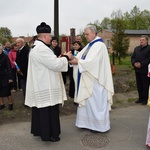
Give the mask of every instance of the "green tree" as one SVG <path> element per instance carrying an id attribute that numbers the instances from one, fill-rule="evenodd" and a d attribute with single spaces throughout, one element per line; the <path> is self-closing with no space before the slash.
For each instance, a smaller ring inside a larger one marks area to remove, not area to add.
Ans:
<path id="1" fill-rule="evenodd" d="M 127 51 L 129 47 L 129 39 L 127 38 L 125 33 L 124 32 L 124 27 L 125 29 L 124 24 L 125 26 L 122 14 L 122 12 L 120 10 L 116 12 L 113 12 L 112 16 L 113 18 L 111 21 L 111 25 L 113 29 L 113 36 L 111 40 L 112 42 L 112 47 L 114 52 L 115 50 L 116 55 L 115 55 L 119 62 L 120 65 L 121 62 L 121 58 L 125 58 L 126 56 Z"/>
<path id="2" fill-rule="evenodd" d="M 104 29 L 110 29 L 111 27 L 111 22 L 110 18 L 106 17 L 105 17 L 100 24 L 101 28 Z"/>
<path id="3" fill-rule="evenodd" d="M 127 12 L 125 13 L 123 17 L 125 21 L 126 26 L 125 29 L 140 30 L 147 30 L 150 25 L 150 11 L 146 10 L 145 10 L 141 12 L 139 8 L 136 6 L 129 12 L 131 13 Z"/>
<path id="4" fill-rule="evenodd" d="M 0 30 L 0 40 L 3 45 L 6 41 L 12 42 L 12 35 L 10 30 L 6 27 L 1 27 Z"/>
<path id="5" fill-rule="evenodd" d="M 146 10 L 142 11 L 140 15 L 141 15 L 142 21 L 142 29 L 148 29 L 150 26 L 150 11 Z"/>
<path id="6" fill-rule="evenodd" d="M 141 23 L 140 10 L 136 5 L 131 11 L 130 13 L 131 15 L 130 23 L 133 29 L 138 30 L 140 29 L 140 23 L 141 25 L 140 21 Z"/>
<path id="7" fill-rule="evenodd" d="M 126 14 L 125 12 L 123 18 L 124 20 L 126 25 L 125 28 L 128 29 L 133 29 L 131 23 L 130 19 L 131 21 L 131 17 L 130 13 L 126 12 Z"/>

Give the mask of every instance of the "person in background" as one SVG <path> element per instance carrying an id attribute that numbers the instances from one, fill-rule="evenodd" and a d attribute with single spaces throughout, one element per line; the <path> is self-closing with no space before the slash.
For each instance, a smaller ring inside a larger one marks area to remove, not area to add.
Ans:
<path id="1" fill-rule="evenodd" d="M 82 43 L 82 39 L 81 35 L 76 35 L 75 37 L 75 41 L 79 41 L 81 44 L 81 49 L 85 48 L 84 47 L 84 45 Z"/>
<path id="2" fill-rule="evenodd" d="M 34 45 L 35 40 L 37 39 L 37 35 L 33 36 L 33 37 L 29 44 L 29 49 L 31 50 Z"/>
<path id="3" fill-rule="evenodd" d="M 50 44 L 50 47 L 53 51 L 54 53 L 58 58 L 61 54 L 61 50 L 59 46 L 58 45 L 58 38 L 56 37 L 52 37 Z"/>
<path id="4" fill-rule="evenodd" d="M 15 66 L 17 51 L 17 47 L 16 43 L 12 43 L 11 45 L 11 49 L 8 55 L 9 59 L 10 59 L 11 67 L 12 76 L 13 82 L 13 88 L 12 92 L 16 92 L 17 90 L 17 77 L 16 66 Z"/>
<path id="5" fill-rule="evenodd" d="M 148 98 L 149 84 L 149 77 L 147 76 L 148 72 L 148 65 L 150 62 L 150 45 L 148 45 L 148 37 L 144 35 L 142 35 L 140 39 L 140 45 L 136 47 L 135 48 L 133 54 L 131 56 L 131 60 L 132 66 L 133 66 L 135 71 L 136 81 L 138 92 L 138 96 L 139 96 L 138 100 L 135 101 L 135 103 L 141 103 L 142 105 L 146 105 L 147 103 Z"/>
<path id="6" fill-rule="evenodd" d="M 61 54 L 61 49 L 58 45 L 58 38 L 56 37 L 52 37 L 50 44 L 50 47 L 53 51 L 54 53 L 58 58 Z M 64 84 L 66 84 L 66 80 L 67 72 L 62 72 L 62 76 L 63 78 Z"/>
<path id="7" fill-rule="evenodd" d="M 89 43 L 82 49 L 74 59 L 70 60 L 69 63 L 73 64 L 73 70 L 75 85 L 75 97 L 74 101 L 79 104 L 77 110 L 76 122 L 76 126 L 79 128 L 85 128 L 91 130 L 91 132 L 105 132 L 109 130 L 110 130 L 110 125 L 109 110 L 111 109 L 112 99 L 113 94 L 114 96 L 114 91 L 110 62 L 108 51 L 105 44 L 103 43 L 101 38 L 97 36 L 97 32 L 96 27 L 92 25 L 87 25 L 84 30 L 84 34 L 86 39 Z"/>
<path id="8" fill-rule="evenodd" d="M 5 106 L 3 98 L 6 97 L 8 98 L 8 110 L 12 110 L 13 108 L 13 102 L 11 94 L 11 87 L 12 87 L 11 83 L 13 82 L 11 74 L 11 67 L 9 59 L 7 55 L 5 53 L 4 55 L 3 48 L 2 44 L 0 44 L 0 110 L 4 108 Z"/>
<path id="9" fill-rule="evenodd" d="M 59 111 L 59 104 L 63 105 L 65 100 L 67 100 L 66 92 L 65 89 L 61 73 L 63 71 L 67 71 L 68 69 L 68 60 L 73 58 L 72 57 L 71 51 L 58 58 L 50 48 L 49 46 L 51 39 L 51 27 L 44 22 L 41 23 L 41 24 L 36 27 L 37 36 L 37 40 L 34 43 L 34 45 L 29 54 L 28 70 L 27 83 L 26 93 L 25 104 L 26 105 L 32 108 L 31 132 L 34 136 L 40 136 L 42 140 L 43 141 L 47 141 L 56 142 L 60 140 L 59 136 L 61 132 L 60 126 Z"/>
<path id="10" fill-rule="evenodd" d="M 17 40 L 16 38 L 16 43 L 18 51 L 17 52 L 16 63 L 18 67 L 17 68 L 18 77 L 20 81 L 21 87 L 23 91 L 23 95 L 25 99 L 26 88 L 27 72 L 28 64 L 28 60 L 29 48 L 25 46 L 24 39 L 22 38 L 18 38 Z"/>
<path id="11" fill-rule="evenodd" d="M 72 98 L 74 98 L 75 87 L 74 83 L 73 74 L 73 66 L 71 65 L 69 65 L 69 76 L 70 80 L 69 87 L 69 96 Z M 76 56 L 78 53 L 79 52 L 83 49 L 81 48 L 82 46 L 80 42 L 79 41 L 75 41 L 74 43 L 73 41 L 72 48 L 73 46 L 72 50 L 71 50 L 73 55 Z"/>
<path id="12" fill-rule="evenodd" d="M 9 53 L 11 49 L 11 45 L 10 42 L 7 41 L 5 44 L 3 51 L 7 56 L 8 54 Z"/>
<path id="13" fill-rule="evenodd" d="M 76 35 L 75 37 L 75 41 L 80 41 L 78 42 L 82 43 L 82 40 L 81 35 Z"/>

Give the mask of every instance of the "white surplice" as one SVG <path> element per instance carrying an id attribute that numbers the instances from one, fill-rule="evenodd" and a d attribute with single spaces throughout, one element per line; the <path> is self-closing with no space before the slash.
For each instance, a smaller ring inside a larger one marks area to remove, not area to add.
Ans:
<path id="1" fill-rule="evenodd" d="M 147 129 L 146 142 L 146 147 L 147 145 L 150 149 L 150 114 L 149 112 L 148 124 Z M 149 96 L 147 105 L 150 107 L 150 86 L 149 89 Z M 150 72 L 149 68 L 150 69 L 148 66 L 148 72 Z M 150 77 L 150 76 L 149 75 L 149 77 Z"/>
<path id="2" fill-rule="evenodd" d="M 66 58 L 65 57 L 59 58 L 56 57 L 56 56 L 51 49 L 42 42 L 37 40 L 36 42 L 35 40 L 35 47 L 30 51 L 28 65 L 28 73 L 26 91 L 25 105 L 29 106 L 30 107 L 45 108 L 43 107 L 53 106 L 57 104 L 61 104 L 63 105 L 65 100 L 67 100 L 66 92 L 61 73 L 63 71 L 67 71 L 68 69 L 68 62 Z"/>
<path id="3" fill-rule="evenodd" d="M 150 147 L 150 115 L 149 113 L 148 125 L 147 129 L 146 142 L 146 146 Z"/>
<path id="4" fill-rule="evenodd" d="M 76 87 L 75 98 L 75 102 L 79 103 L 79 106 L 77 110 L 76 126 L 80 128 L 85 128 L 101 132 L 105 132 L 109 130 L 110 128 L 109 110 L 110 110 L 112 102 L 112 97 L 114 93 L 112 77 L 108 52 L 106 47 L 104 43 L 102 42 L 97 42 L 93 44 L 84 60 L 82 59 L 81 58 L 84 52 L 87 49 L 88 45 L 77 55 L 78 61 L 78 65 L 74 67 L 74 78 Z M 80 83 L 78 93 L 77 92 L 77 87 L 78 69 L 81 74 Z"/>

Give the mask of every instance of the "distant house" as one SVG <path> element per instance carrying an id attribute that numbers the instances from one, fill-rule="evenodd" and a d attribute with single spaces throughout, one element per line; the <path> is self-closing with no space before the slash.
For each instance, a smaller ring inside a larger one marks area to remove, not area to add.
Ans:
<path id="1" fill-rule="evenodd" d="M 125 33 L 129 39 L 129 47 L 128 52 L 131 53 L 132 53 L 135 47 L 139 45 L 139 43 L 141 35 L 147 35 L 149 38 L 149 45 L 150 43 L 150 29 L 146 30 L 125 30 Z M 98 36 L 102 37 L 103 40 L 107 47 L 110 52 L 112 51 L 111 40 L 113 34 L 112 30 L 103 29 L 102 31 L 98 33 Z"/>

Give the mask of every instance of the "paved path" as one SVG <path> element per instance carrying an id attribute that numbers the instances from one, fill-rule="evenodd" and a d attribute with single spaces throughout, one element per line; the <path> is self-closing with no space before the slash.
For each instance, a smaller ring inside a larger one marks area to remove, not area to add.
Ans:
<path id="1" fill-rule="evenodd" d="M 10 124 L 0 125 L 0 150 L 88 150 L 98 150 L 96 149 L 103 150 L 146 150 L 148 149 L 145 145 L 146 134 L 147 130 L 147 125 L 149 113 L 149 106 L 143 106 L 139 104 L 139 105 L 122 108 L 115 109 L 111 111 L 110 115 L 111 119 L 111 130 L 106 133 L 100 133 L 96 134 L 92 133 L 87 130 L 80 129 L 76 128 L 74 124 L 75 120 L 75 115 L 65 116 L 61 117 L 61 126 L 62 132 L 60 136 L 61 140 L 55 143 L 49 142 L 44 142 L 38 137 L 33 137 L 30 133 L 30 122 L 14 123 Z"/>

